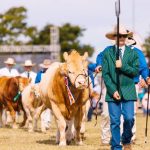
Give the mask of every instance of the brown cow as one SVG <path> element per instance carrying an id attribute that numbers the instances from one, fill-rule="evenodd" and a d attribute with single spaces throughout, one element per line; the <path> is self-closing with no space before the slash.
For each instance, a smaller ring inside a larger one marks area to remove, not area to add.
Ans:
<path id="1" fill-rule="evenodd" d="M 22 107 L 21 100 L 20 101 L 21 97 L 20 94 L 23 90 L 25 86 L 26 86 L 30 83 L 30 79 L 18 76 L 19 77 L 7 77 L 3 76 L 5 77 L 0 77 L 0 122 L 2 125 L 2 114 L 3 106 L 8 112 L 9 110 L 12 117 L 13 124 L 13 128 L 15 128 L 17 127 L 15 119 L 15 111 L 19 111 Z M 24 122 L 26 121 L 26 117 L 24 113 Z"/>
<path id="2" fill-rule="evenodd" d="M 41 95 L 43 103 L 48 107 L 51 108 L 57 123 L 57 125 L 60 137 L 59 138 L 59 145 L 66 145 L 66 140 L 70 140 L 71 139 L 66 139 L 67 135 L 66 136 L 65 132 L 67 128 L 67 121 L 71 122 L 73 119 L 76 132 L 76 140 L 77 144 L 82 144 L 82 140 L 80 134 L 80 132 L 81 124 L 84 112 L 83 109 L 84 105 L 88 99 L 89 94 L 88 85 L 87 66 L 88 62 L 87 64 L 86 57 L 87 59 L 88 55 L 86 52 L 82 57 L 77 51 L 73 50 L 69 55 L 66 51 L 63 56 L 64 56 L 65 63 L 57 63 L 57 62 L 52 64 L 43 76 L 43 77 L 40 83 L 39 82 L 40 87 Z M 73 95 L 74 99 L 69 95 Z M 70 82 L 67 85 L 66 82 Z M 68 129 L 71 130 L 71 128 Z"/>

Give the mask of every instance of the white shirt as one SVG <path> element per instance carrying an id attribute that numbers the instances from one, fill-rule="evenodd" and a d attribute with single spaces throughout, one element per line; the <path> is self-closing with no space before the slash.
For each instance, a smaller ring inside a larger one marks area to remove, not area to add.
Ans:
<path id="1" fill-rule="evenodd" d="M 125 46 L 120 47 L 118 48 L 121 49 L 122 55 L 122 59 L 123 57 L 125 49 Z"/>
<path id="2" fill-rule="evenodd" d="M 29 74 L 29 78 L 31 78 L 31 83 L 35 84 L 33 83 L 35 83 L 36 73 L 32 71 L 30 71 Z M 28 72 L 26 71 L 22 73 L 21 76 L 24 77 L 28 78 Z"/>
<path id="3" fill-rule="evenodd" d="M 3 67 L 5 68 L 0 69 L 0 76 L 5 76 L 12 77 L 19 76 L 19 72 L 15 69 L 13 68 L 9 70 L 7 67 Z"/>

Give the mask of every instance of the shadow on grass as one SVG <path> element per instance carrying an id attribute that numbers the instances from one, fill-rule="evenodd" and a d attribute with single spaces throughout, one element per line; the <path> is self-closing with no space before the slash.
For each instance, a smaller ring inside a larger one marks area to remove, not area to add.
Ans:
<path id="1" fill-rule="evenodd" d="M 36 141 L 36 143 L 50 145 L 57 145 L 56 142 L 56 137 L 54 136 L 53 135 L 50 139 L 46 140 L 42 140 Z"/>
<path id="2" fill-rule="evenodd" d="M 51 138 L 47 140 L 39 140 L 35 142 L 39 144 L 53 145 L 59 145 L 57 144 L 56 143 L 56 137 L 55 136 L 51 136 Z M 68 143 L 67 141 L 67 145 L 69 146 L 78 146 L 76 145 L 74 140 L 72 140 L 72 141 Z"/>

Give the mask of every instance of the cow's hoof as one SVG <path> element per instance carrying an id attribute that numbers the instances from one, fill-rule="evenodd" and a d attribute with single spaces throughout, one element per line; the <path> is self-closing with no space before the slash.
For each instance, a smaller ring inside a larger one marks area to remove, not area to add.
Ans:
<path id="1" fill-rule="evenodd" d="M 22 123 L 18 126 L 22 128 L 23 127 L 25 127 L 25 123 Z"/>
<path id="2" fill-rule="evenodd" d="M 18 129 L 19 128 L 18 125 L 14 124 L 13 124 L 12 128 L 14 129 Z"/>
<path id="3" fill-rule="evenodd" d="M 83 145 L 83 142 L 81 141 L 76 142 L 77 145 Z"/>
<path id="4" fill-rule="evenodd" d="M 41 129 L 42 133 L 46 133 L 46 129 L 44 128 L 45 129 Z"/>
<path id="5" fill-rule="evenodd" d="M 66 143 L 67 142 L 63 141 L 59 143 L 59 146 L 66 146 Z"/>
<path id="6" fill-rule="evenodd" d="M 29 129 L 28 132 L 33 133 L 35 131 L 33 129 Z"/>
<path id="7" fill-rule="evenodd" d="M 67 140 L 67 145 L 70 145 L 72 140 Z"/>
<path id="8" fill-rule="evenodd" d="M 59 145 L 59 141 L 56 141 L 56 144 Z"/>
<path id="9" fill-rule="evenodd" d="M 84 134 L 85 133 L 81 133 L 81 137 L 82 141 L 86 140 L 86 138 Z"/>

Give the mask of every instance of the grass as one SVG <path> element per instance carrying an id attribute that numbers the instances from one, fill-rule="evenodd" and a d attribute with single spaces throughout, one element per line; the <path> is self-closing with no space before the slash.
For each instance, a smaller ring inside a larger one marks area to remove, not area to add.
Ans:
<path id="1" fill-rule="evenodd" d="M 54 121 L 52 122 L 52 126 L 50 130 L 45 134 L 40 132 L 40 131 L 33 133 L 28 133 L 26 129 L 21 129 L 1 128 L 0 131 L 0 150 L 82 150 L 109 150 L 111 146 L 102 146 L 100 141 L 100 128 L 101 118 L 99 115 L 97 125 L 95 126 L 95 121 L 94 117 L 92 122 L 87 122 L 86 125 L 86 129 L 87 129 L 85 134 L 86 138 L 83 146 L 78 146 L 73 142 L 71 145 L 63 147 L 59 147 L 59 146 L 55 144 L 55 137 L 56 129 Z M 133 146 L 133 150 L 150 150 L 150 128 L 148 128 L 148 137 L 146 145 L 145 142 L 145 120 L 146 118 L 141 114 L 137 114 L 137 138 L 136 142 Z M 148 127 L 150 127 L 149 124 Z"/>

